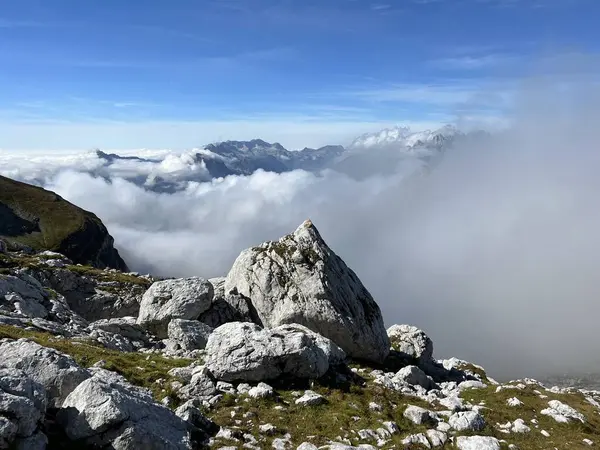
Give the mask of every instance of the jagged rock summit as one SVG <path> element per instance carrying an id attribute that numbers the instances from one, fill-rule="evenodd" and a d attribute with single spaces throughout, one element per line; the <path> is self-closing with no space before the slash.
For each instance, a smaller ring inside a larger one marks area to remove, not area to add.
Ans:
<path id="1" fill-rule="evenodd" d="M 334 251 L 329 248 L 312 222 L 308 219 L 292 233 L 274 242 L 267 242 L 243 251 L 236 260 L 225 281 L 225 293 L 238 294 L 249 298 L 263 326 L 272 328 L 285 324 L 300 324 L 330 339 L 353 358 L 382 363 L 389 353 L 390 345 L 379 306 L 357 276 Z"/>
<path id="2" fill-rule="evenodd" d="M 64 254 L 76 263 L 86 264 L 101 268 L 107 267 L 127 271 L 127 266 L 113 245 L 114 240 L 100 219 L 92 213 L 84 210 L 68 202 L 53 192 L 41 188 L 0 176 L 0 237 L 10 244 L 29 247 L 37 251 L 49 250 Z"/>

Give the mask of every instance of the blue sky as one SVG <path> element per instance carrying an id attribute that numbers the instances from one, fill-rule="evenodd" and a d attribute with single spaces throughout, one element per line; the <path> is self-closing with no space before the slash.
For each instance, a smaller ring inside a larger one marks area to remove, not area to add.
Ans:
<path id="1" fill-rule="evenodd" d="M 600 15 L 600 2 L 591 0 L 173 0 L 0 0 L 0 149 L 58 148 L 82 148 L 192 147 L 218 139 L 264 137 L 295 147 L 343 140 L 363 131 L 393 124 L 412 124 L 418 128 L 461 119 L 495 122 L 505 115 L 515 86 L 528 74 L 564 70 L 564 58 L 578 66 L 577 56 L 594 57 L 600 47 L 600 32 L 595 22 Z"/>

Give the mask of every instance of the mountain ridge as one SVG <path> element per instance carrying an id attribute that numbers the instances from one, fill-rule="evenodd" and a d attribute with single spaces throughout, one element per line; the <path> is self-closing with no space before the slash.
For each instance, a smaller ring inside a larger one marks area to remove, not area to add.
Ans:
<path id="1" fill-rule="evenodd" d="M 113 245 L 114 240 L 100 219 L 94 214 L 72 204 L 53 192 L 31 185 L 0 176 L 0 237 L 13 245 L 23 245 L 38 251 L 48 250 L 63 253 L 77 263 L 89 264 L 102 268 L 107 267 L 127 271 L 127 266 Z"/>

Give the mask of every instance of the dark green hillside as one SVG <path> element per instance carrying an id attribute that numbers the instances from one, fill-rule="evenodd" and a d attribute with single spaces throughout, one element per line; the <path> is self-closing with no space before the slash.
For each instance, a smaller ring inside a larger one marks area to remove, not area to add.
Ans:
<path id="1" fill-rule="evenodd" d="M 97 216 L 66 201 L 56 194 L 41 188 L 0 176 L 0 237 L 11 243 L 24 244 L 38 251 L 47 250 L 55 251 L 66 255 L 76 263 L 89 264 L 100 268 L 109 267 L 127 271 L 127 266 L 113 247 L 113 239 L 101 221 Z"/>

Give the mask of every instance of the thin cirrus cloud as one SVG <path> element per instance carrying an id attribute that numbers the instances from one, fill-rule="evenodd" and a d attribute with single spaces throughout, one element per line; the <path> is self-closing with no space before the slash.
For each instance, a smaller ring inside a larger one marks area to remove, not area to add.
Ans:
<path id="1" fill-rule="evenodd" d="M 498 54 L 486 54 L 477 56 L 467 55 L 437 59 L 429 62 L 430 65 L 441 69 L 460 70 L 474 70 L 491 68 L 495 68 L 503 66 L 508 66 L 517 63 L 522 60 L 523 57 L 518 55 Z"/>

